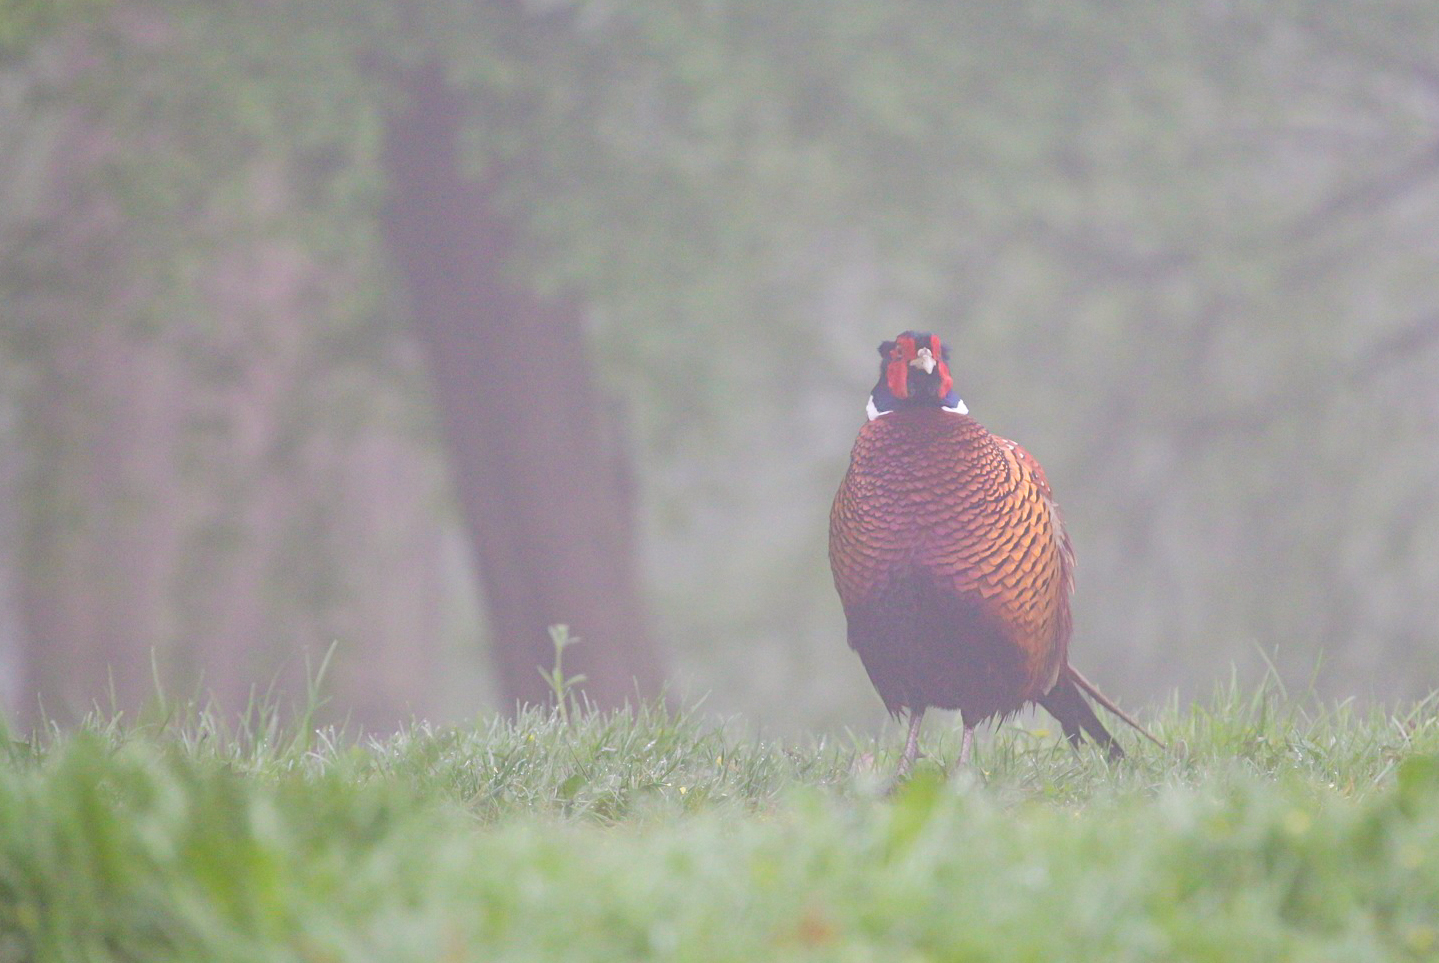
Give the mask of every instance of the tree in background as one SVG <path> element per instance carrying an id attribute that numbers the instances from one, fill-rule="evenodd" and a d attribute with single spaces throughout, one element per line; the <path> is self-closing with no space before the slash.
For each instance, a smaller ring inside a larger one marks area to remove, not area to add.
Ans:
<path id="1" fill-rule="evenodd" d="M 405 105 L 389 119 L 384 156 L 389 200 L 384 220 L 391 255 L 410 293 L 415 333 L 426 350 L 455 482 L 483 584 L 500 690 L 509 701 L 543 702 L 547 685 L 535 670 L 554 658 L 547 627 L 565 622 L 589 644 L 569 657 L 586 678 L 585 694 L 598 705 L 613 706 L 660 691 L 663 664 L 649 633 L 636 563 L 632 483 L 614 412 L 619 403 L 596 385 L 581 305 L 573 298 L 544 295 L 508 270 L 523 236 L 522 224 L 501 209 L 506 167 L 526 162 L 524 155 L 477 175 L 465 171 L 460 138 L 469 114 L 462 93 L 446 81 L 442 69 L 430 67 L 409 72 L 401 85 Z"/>

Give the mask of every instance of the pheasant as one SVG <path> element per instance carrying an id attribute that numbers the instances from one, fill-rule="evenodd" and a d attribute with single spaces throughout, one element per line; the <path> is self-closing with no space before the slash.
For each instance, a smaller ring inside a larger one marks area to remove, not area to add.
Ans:
<path id="1" fill-rule="evenodd" d="M 954 388 L 945 350 L 936 335 L 910 331 L 880 345 L 880 370 L 847 471 L 831 509 L 829 554 L 834 580 L 846 614 L 848 643 L 857 653 L 889 713 L 908 713 L 909 730 L 897 777 L 904 778 L 914 763 L 923 716 L 928 707 L 959 710 L 963 727 L 959 765 L 969 762 L 975 725 L 1037 702 L 1058 720 L 1068 740 L 1077 747 L 1084 732 L 1116 758 L 1124 753 L 1081 694 L 1081 689 L 1139 729 L 1067 662 L 1075 553 L 1039 463 L 1016 443 L 994 435 L 972 418 Z"/>

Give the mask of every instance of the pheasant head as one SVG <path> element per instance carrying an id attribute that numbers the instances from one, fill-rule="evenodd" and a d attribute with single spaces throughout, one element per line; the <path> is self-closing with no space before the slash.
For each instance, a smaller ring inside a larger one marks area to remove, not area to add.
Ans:
<path id="1" fill-rule="evenodd" d="M 892 411 L 907 408 L 936 407 L 964 414 L 967 409 L 954 387 L 948 364 L 949 350 L 943 347 L 937 335 L 908 331 L 878 346 L 881 359 L 878 382 L 871 394 L 867 409 L 871 421 Z"/>

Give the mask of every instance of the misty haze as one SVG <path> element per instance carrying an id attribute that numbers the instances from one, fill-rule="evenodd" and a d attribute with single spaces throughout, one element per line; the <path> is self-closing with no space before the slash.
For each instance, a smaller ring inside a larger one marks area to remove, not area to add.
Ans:
<path id="1" fill-rule="evenodd" d="M 820 14 L 801 5 L 414 4 L 194 5 L 67 1 L 14 20 L 0 49 L 0 685 L 11 720 L 72 722 L 91 709 L 141 711 L 161 687 L 238 712 L 258 690 L 294 700 L 333 643 L 324 717 L 384 733 L 412 718 L 463 720 L 545 700 L 553 624 L 585 640 L 565 655 L 601 707 L 659 693 L 776 732 L 873 730 L 885 716 L 846 637 L 825 554 L 828 512 L 874 379 L 874 345 L 906 328 L 941 334 L 956 386 L 975 417 L 1043 462 L 1077 553 L 1074 661 L 1130 707 L 1207 694 L 1218 681 L 1256 682 L 1270 660 L 1290 689 L 1385 703 L 1426 693 L 1439 681 L 1439 147 L 1438 18 L 1401 3 L 1277 12 L 1248 4 L 844 4 Z"/>

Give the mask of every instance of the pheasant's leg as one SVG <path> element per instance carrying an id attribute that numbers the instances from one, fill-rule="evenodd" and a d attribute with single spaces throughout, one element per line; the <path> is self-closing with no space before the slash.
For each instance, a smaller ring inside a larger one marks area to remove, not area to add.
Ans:
<path id="1" fill-rule="evenodd" d="M 918 740 L 919 732 L 925 710 L 921 708 L 917 710 L 910 709 L 910 723 L 906 745 L 896 774 L 896 780 L 905 778 L 909 773 L 918 753 Z"/>
<path id="2" fill-rule="evenodd" d="M 956 768 L 967 766 L 971 758 L 974 733 L 974 727 L 966 722 L 963 726 L 962 740 L 960 754 L 956 764 Z"/>

